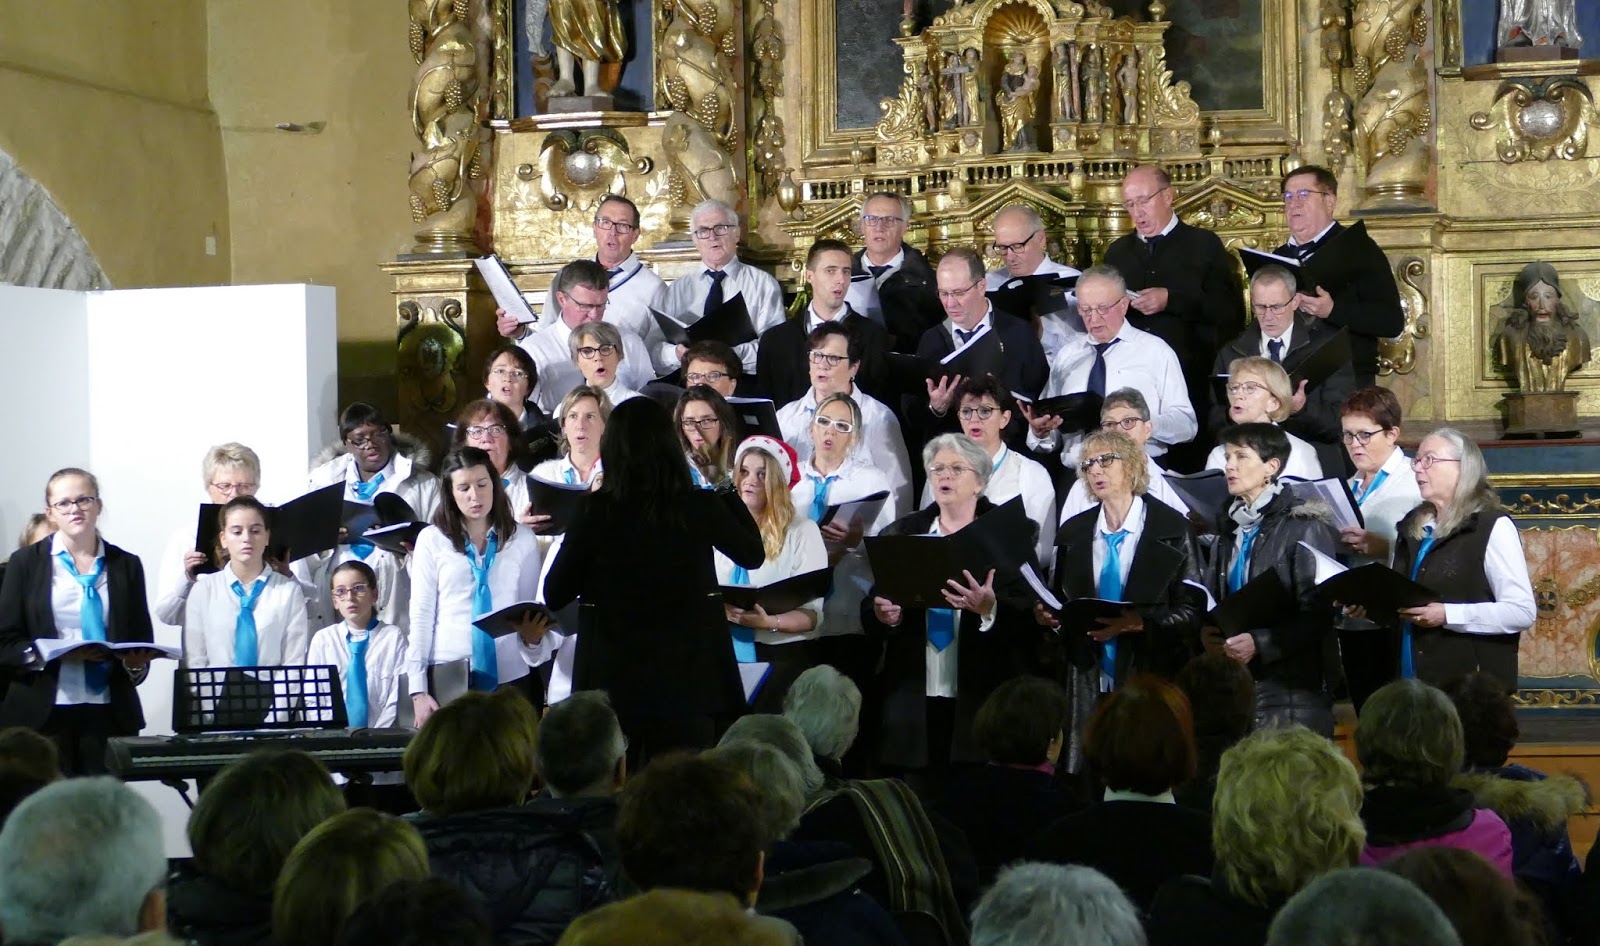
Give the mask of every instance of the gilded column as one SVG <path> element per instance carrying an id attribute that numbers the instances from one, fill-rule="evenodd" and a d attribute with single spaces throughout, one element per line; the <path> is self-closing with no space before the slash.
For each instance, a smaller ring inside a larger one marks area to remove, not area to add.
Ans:
<path id="1" fill-rule="evenodd" d="M 1354 8 L 1351 36 L 1355 142 L 1364 195 L 1360 209 L 1431 210 L 1432 201 L 1427 194 L 1434 153 L 1432 130 L 1434 89 L 1430 66 L 1430 5 L 1424 0 L 1358 0 Z"/>
<path id="2" fill-rule="evenodd" d="M 473 0 L 409 0 L 409 44 L 417 67 L 410 98 L 413 126 L 420 148 L 411 159 L 409 184 L 411 213 L 417 225 L 415 253 L 474 254 L 480 251 L 475 235 L 477 196 L 471 181 L 483 178 L 481 124 L 486 105 L 480 49 L 469 19 L 474 7 Z"/>

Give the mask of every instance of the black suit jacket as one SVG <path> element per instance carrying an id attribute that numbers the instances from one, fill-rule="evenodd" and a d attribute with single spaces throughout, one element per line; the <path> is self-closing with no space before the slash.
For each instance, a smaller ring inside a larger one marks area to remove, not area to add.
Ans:
<path id="1" fill-rule="evenodd" d="M 1178 355 L 1187 376 L 1208 366 L 1220 344 L 1238 333 L 1245 325 L 1244 297 L 1235 259 L 1215 233 L 1179 221 L 1170 233 L 1157 240 L 1154 254 L 1135 231 L 1120 237 L 1107 248 L 1104 262 L 1121 272 L 1130 290 L 1139 291 L 1154 287 L 1168 289 L 1168 304 L 1164 311 L 1147 316 L 1130 307 L 1127 320 L 1136 327 L 1163 338 Z"/>
<path id="2" fill-rule="evenodd" d="M 801 398 L 810 388 L 807 336 L 808 310 L 770 328 L 758 340 L 756 382 L 760 394 L 780 406 Z M 840 323 L 855 334 L 859 340 L 861 357 L 856 383 L 864 392 L 887 404 L 896 404 L 895 392 L 891 390 L 885 353 L 889 346 L 888 334 L 883 327 L 848 308 Z"/>
<path id="3" fill-rule="evenodd" d="M 1185 578 L 1204 586 L 1204 577 L 1197 536 L 1185 517 L 1161 501 L 1145 496 L 1146 520 L 1133 554 L 1123 598 L 1141 605 L 1138 609 L 1144 619 L 1145 631 L 1118 636 L 1116 679 L 1118 685 L 1138 672 L 1153 672 L 1171 679 L 1197 650 L 1200 626 L 1206 611 L 1206 595 L 1203 589 L 1184 584 Z M 1069 519 L 1058 531 L 1058 584 L 1066 599 L 1096 597 L 1096 576 L 1093 570 L 1093 541 L 1100 510 L 1098 505 Z M 1099 646 L 1087 636 L 1087 629 L 1062 627 L 1069 658 L 1081 668 L 1094 667 L 1099 658 Z M 1151 550 L 1158 544 L 1182 553 L 1177 570 L 1169 573 Z"/>
<path id="4" fill-rule="evenodd" d="M 1005 312 L 993 310 L 991 314 L 991 330 L 997 334 L 1003 347 L 1004 363 L 1000 380 L 1006 390 L 1036 398 L 1048 382 L 1050 369 L 1036 331 L 1031 323 Z M 907 395 L 903 404 L 903 416 L 919 433 L 918 445 L 938 434 L 960 430 L 955 405 L 942 417 L 931 414 L 925 388 L 919 392 Z M 916 348 L 917 357 L 927 363 L 935 363 L 955 350 L 955 339 L 942 323 L 924 332 Z M 1012 426 L 1005 431 L 1006 440 L 1014 446 L 1025 446 L 1026 423 L 1019 411 L 1013 411 Z"/>
<path id="5" fill-rule="evenodd" d="M 53 615 L 51 588 L 51 539 L 47 538 L 12 554 L 0 592 L 0 665 L 19 669 L 0 706 L 0 726 L 23 726 L 39 729 L 47 722 L 55 705 L 59 662 L 40 663 L 34 640 L 59 638 Z M 109 601 L 106 617 L 108 642 L 153 642 L 153 629 L 147 604 L 144 574 L 140 558 L 106 542 L 104 563 Z M 145 723 L 135 681 L 119 661 L 112 661 L 109 682 L 111 735 L 136 735 Z"/>
<path id="6" fill-rule="evenodd" d="M 1305 408 L 1282 422 L 1282 428 L 1315 445 L 1324 475 L 1333 476 L 1344 470 L 1347 476 L 1354 472 L 1342 447 L 1340 415 L 1341 405 L 1355 388 L 1354 370 L 1350 365 L 1344 365 L 1320 384 L 1307 386 Z M 1312 350 L 1341 330 L 1325 321 L 1297 313 L 1288 351 L 1284 353 L 1281 364 L 1286 372 L 1293 374 Z M 1252 322 L 1242 333 L 1226 344 L 1218 354 L 1212 368 L 1213 376 L 1226 375 L 1231 362 L 1239 358 L 1260 355 L 1262 333 L 1259 323 Z M 1212 427 L 1217 430 L 1228 424 L 1226 404 L 1217 404 L 1212 411 Z"/>
<path id="7" fill-rule="evenodd" d="M 902 267 L 887 278 L 879 288 L 879 297 L 891 350 L 911 354 L 925 330 L 940 323 L 945 317 L 938 299 L 934 272 L 923 253 L 903 242 L 902 249 L 905 255 Z M 869 273 L 864 250 L 853 255 L 852 275 L 865 275 Z"/>
<path id="8" fill-rule="evenodd" d="M 1158 889 L 1169 879 L 1190 874 L 1210 875 L 1214 866 L 1209 815 L 1172 804 L 1134 800 L 1102 801 L 1058 821 L 1043 833 L 1033 852 L 1033 859 L 1054 863 L 1083 865 L 1100 870 L 1120 886 L 1142 913 L 1148 910 Z"/>
<path id="9" fill-rule="evenodd" d="M 1335 303 L 1327 321 L 1350 330 L 1355 382 L 1362 386 L 1373 384 L 1376 376 L 1378 339 L 1397 336 L 1404 330 L 1405 320 L 1395 279 L 1386 255 L 1371 237 L 1362 232 L 1350 234 L 1338 242 L 1338 260 L 1318 249 L 1302 266 L 1310 282 L 1327 291 Z M 1346 229 L 1336 222 L 1318 246 L 1325 246 Z M 1285 243 L 1273 252 L 1295 258 L 1294 249 Z M 1302 291 L 1312 291 L 1303 285 Z"/>

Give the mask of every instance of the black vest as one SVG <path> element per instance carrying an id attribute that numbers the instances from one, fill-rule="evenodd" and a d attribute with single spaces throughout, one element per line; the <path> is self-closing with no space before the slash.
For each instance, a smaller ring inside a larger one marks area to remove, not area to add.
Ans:
<path id="1" fill-rule="evenodd" d="M 1443 629 L 1414 627 L 1413 632 L 1413 654 L 1418 678 L 1439 686 L 1456 676 L 1480 670 L 1492 673 L 1505 687 L 1517 689 L 1517 659 L 1521 633 L 1488 635 L 1460 633 Z M 1415 580 L 1439 593 L 1444 602 L 1473 603 L 1495 600 L 1484 566 L 1488 541 L 1498 521 L 1509 517 L 1503 509 L 1478 512 L 1469 517 L 1455 533 L 1435 543 L 1424 559 Z M 1421 540 L 1412 537 L 1411 530 L 1419 515 L 1415 509 L 1399 523 L 1394 568 L 1408 577 Z"/>

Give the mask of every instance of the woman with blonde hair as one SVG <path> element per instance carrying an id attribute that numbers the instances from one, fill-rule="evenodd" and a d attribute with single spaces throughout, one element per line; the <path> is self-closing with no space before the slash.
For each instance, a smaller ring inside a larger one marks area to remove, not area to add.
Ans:
<path id="1" fill-rule="evenodd" d="M 720 551 L 715 554 L 718 581 L 725 585 L 763 586 L 829 567 L 821 532 L 813 521 L 797 513 L 789 492 L 799 479 L 794 450 L 785 443 L 761 434 L 744 439 L 735 456 L 734 478 L 736 491 L 760 529 L 766 562 L 754 570 L 741 567 Z M 816 662 L 812 643 L 817 637 L 824 599 L 816 598 L 801 607 L 778 614 L 769 614 L 758 605 L 748 611 L 725 605 L 736 657 L 741 663 L 765 662 L 771 665 L 770 675 L 756 697 L 756 713 L 779 713 L 790 683 Z"/>
<path id="2" fill-rule="evenodd" d="M 1293 413 L 1294 387 L 1282 366 L 1268 358 L 1256 356 L 1235 359 L 1230 365 L 1226 390 L 1228 398 L 1227 419 L 1229 424 L 1264 423 L 1279 425 Z M 1279 474 L 1303 480 L 1321 479 L 1324 474 L 1316 449 L 1312 444 L 1285 431 L 1290 445 L 1289 458 Z M 1225 467 L 1224 446 L 1219 444 L 1207 457 L 1206 469 L 1220 469 Z"/>
<path id="3" fill-rule="evenodd" d="M 403 819 L 364 808 L 338 814 L 310 831 L 292 849 L 275 884 L 272 918 L 273 939 L 280 946 L 323 946 L 337 942 L 347 920 L 362 903 L 396 882 L 423 879 L 430 875 L 427 850 L 417 829 Z"/>
<path id="4" fill-rule="evenodd" d="M 1147 927 L 1151 946 L 1261 946 L 1277 909 L 1304 886 L 1327 872 L 1356 865 L 1367 836 L 1361 818 L 1362 790 L 1355 768 L 1332 742 L 1300 726 L 1266 728 L 1246 737 L 1222 755 L 1211 825 L 1215 867 L 1212 877 L 1186 876 L 1170 880 L 1160 888 L 1151 907 Z"/>

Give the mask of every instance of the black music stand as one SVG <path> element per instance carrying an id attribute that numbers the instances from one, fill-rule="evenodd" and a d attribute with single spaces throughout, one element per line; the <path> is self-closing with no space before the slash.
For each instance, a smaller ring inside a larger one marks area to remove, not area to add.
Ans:
<path id="1" fill-rule="evenodd" d="M 259 667 L 179 668 L 174 685 L 173 728 L 176 733 L 190 735 L 231 732 L 346 728 L 348 722 L 338 670 L 332 665 Z"/>

